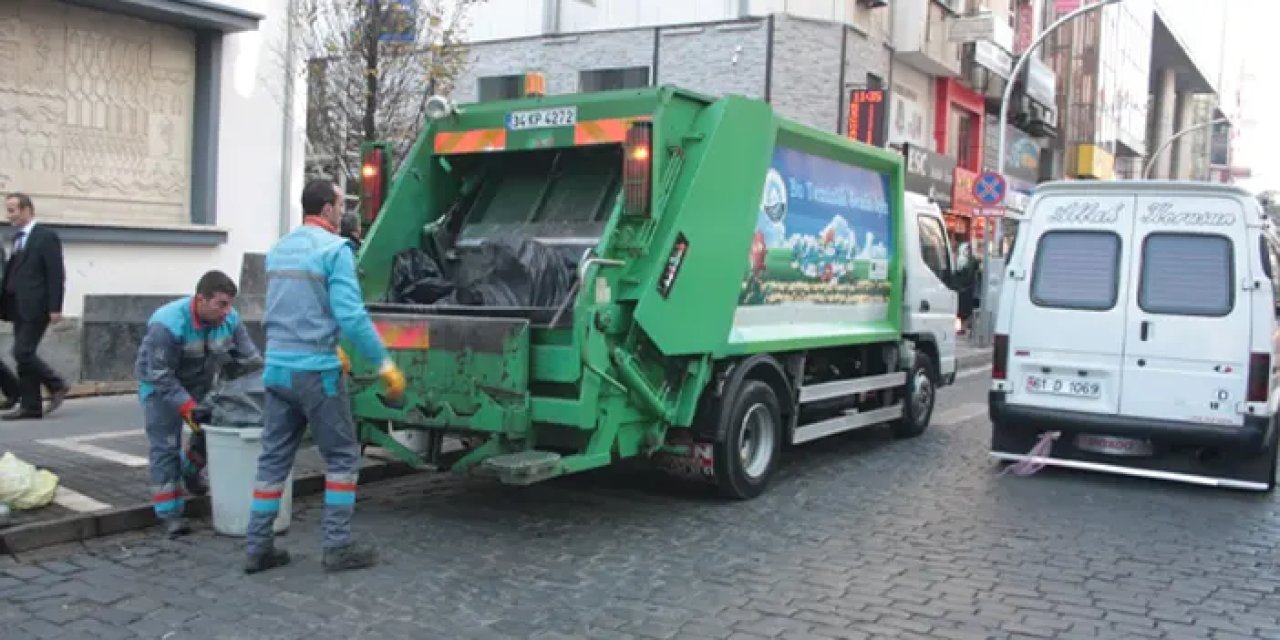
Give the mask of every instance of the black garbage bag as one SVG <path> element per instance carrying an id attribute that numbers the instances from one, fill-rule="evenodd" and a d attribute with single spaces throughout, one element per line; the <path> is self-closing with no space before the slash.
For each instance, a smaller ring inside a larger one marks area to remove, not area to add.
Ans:
<path id="1" fill-rule="evenodd" d="M 396 254 L 393 260 L 391 282 L 389 289 L 389 302 L 403 304 L 416 304 L 427 305 L 434 304 L 454 292 L 454 284 L 444 277 L 437 263 L 430 255 L 418 248 L 410 248 Z"/>
<path id="2" fill-rule="evenodd" d="M 200 423 L 221 427 L 263 427 L 264 417 L 265 388 L 260 371 L 233 378 L 224 378 L 214 385 L 213 389 L 200 400 L 194 414 Z"/>
<path id="3" fill-rule="evenodd" d="M 525 307 L 545 308 L 558 306 L 570 292 L 575 275 L 574 267 L 555 250 L 533 240 L 519 238 L 515 239 L 486 239 L 477 251 L 467 252 L 459 267 L 456 290 L 441 303 L 470 306 Z"/>

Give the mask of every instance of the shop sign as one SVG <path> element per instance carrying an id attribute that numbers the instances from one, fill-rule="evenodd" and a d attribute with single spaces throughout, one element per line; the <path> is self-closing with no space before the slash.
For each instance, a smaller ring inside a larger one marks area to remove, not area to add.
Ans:
<path id="1" fill-rule="evenodd" d="M 884 146 L 884 129 L 886 105 L 886 91 L 877 89 L 857 89 L 850 92 L 847 128 L 847 136 L 865 143 L 880 147 Z"/>
<path id="2" fill-rule="evenodd" d="M 984 206 L 978 201 L 973 192 L 979 173 L 957 166 L 954 171 L 951 208 L 958 213 L 966 215 L 973 215 Z"/>
<path id="3" fill-rule="evenodd" d="M 1052 69 L 1046 65 L 1038 58 L 1033 55 L 1028 61 L 1026 77 L 1026 94 L 1042 106 L 1052 109 L 1056 108 L 1056 75 Z"/>
<path id="4" fill-rule="evenodd" d="M 911 144 L 903 144 L 903 153 L 906 160 L 905 173 L 905 190 L 925 195 L 944 209 L 950 207 L 953 195 L 955 160 L 922 147 Z"/>
<path id="5" fill-rule="evenodd" d="M 892 103 L 889 126 L 889 142 L 923 146 L 928 144 L 926 129 L 927 117 L 925 108 L 918 99 L 914 91 L 902 87 L 894 89 L 890 94 Z"/>

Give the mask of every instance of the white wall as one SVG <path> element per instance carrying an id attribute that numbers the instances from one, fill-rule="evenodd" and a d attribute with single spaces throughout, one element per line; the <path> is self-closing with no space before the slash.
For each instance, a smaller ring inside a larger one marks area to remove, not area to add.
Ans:
<path id="1" fill-rule="evenodd" d="M 284 119 L 281 60 L 284 30 L 281 12 L 286 0 L 221 0 L 224 4 L 266 15 L 258 31 L 226 35 L 223 40 L 217 196 L 217 226 L 228 231 L 227 243 L 214 247 L 196 247 L 64 242 L 64 257 L 67 273 L 67 294 L 63 312 L 71 317 L 81 315 L 85 294 L 179 294 L 191 291 L 200 275 L 210 268 L 222 269 L 237 280 L 244 252 L 264 252 L 279 237 L 282 185 Z M 305 84 L 299 80 L 296 125 L 293 129 L 294 150 L 288 201 L 290 227 L 299 225 L 302 166 L 302 90 Z"/>

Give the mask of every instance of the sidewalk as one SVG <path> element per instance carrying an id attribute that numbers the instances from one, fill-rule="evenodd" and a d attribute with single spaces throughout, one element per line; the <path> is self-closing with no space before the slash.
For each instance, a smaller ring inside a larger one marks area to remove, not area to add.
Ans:
<path id="1" fill-rule="evenodd" d="M 991 352 L 990 348 L 981 348 L 969 345 L 967 336 L 959 336 L 957 347 L 957 371 L 975 368 L 989 366 L 991 362 Z"/>
<path id="2" fill-rule="evenodd" d="M 133 394 L 68 400 L 58 412 L 40 421 L 0 422 L 0 454 L 8 450 L 24 461 L 49 470 L 59 476 L 59 489 L 52 505 L 34 510 L 13 512 L 7 523 L 0 523 L 0 552 L 11 552 L 150 526 L 155 523 L 150 504 L 147 445 L 140 408 Z M 294 495 L 305 495 L 322 490 L 324 465 L 314 445 L 300 450 L 294 473 Z M 361 461 L 361 483 L 410 471 L 409 467 L 367 454 L 381 453 L 371 447 Z M 189 514 L 200 515 L 208 512 L 208 497 L 189 500 Z"/>

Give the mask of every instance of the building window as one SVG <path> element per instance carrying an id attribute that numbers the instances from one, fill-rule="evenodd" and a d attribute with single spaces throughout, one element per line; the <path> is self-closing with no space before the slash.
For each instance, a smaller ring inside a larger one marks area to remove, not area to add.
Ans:
<path id="1" fill-rule="evenodd" d="M 645 66 L 641 67 L 615 68 L 580 71 L 579 84 L 579 91 L 583 93 L 648 87 L 650 83 L 650 67 Z"/>
<path id="2" fill-rule="evenodd" d="M 497 76 L 483 77 L 478 80 L 478 98 L 480 102 L 515 99 L 521 97 L 524 80 L 524 75 Z"/>

